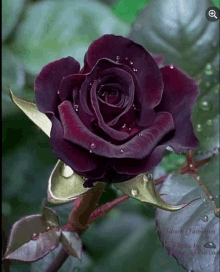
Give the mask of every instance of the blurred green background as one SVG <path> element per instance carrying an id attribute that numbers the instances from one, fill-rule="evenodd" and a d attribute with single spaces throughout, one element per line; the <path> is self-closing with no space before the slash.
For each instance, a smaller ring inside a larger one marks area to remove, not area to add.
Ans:
<path id="1" fill-rule="evenodd" d="M 95 39 L 105 34 L 111 33 L 131 38 L 140 43 L 153 53 L 162 53 L 165 57 L 165 63 L 175 63 L 192 76 L 200 80 L 207 75 L 207 64 L 211 64 L 212 78 L 205 81 L 201 88 L 202 94 L 211 97 L 218 95 L 219 81 L 217 70 L 218 62 L 217 52 L 219 39 L 216 24 L 208 22 L 204 16 L 206 8 L 215 5 L 219 8 L 219 0 L 184 0 L 180 2 L 176 0 L 89 0 L 2 0 L 2 16 L 3 20 L 2 37 L 3 42 L 2 53 L 2 123 L 3 189 L 2 214 L 3 254 L 5 249 L 7 239 L 10 228 L 14 222 L 23 216 L 40 212 L 41 201 L 46 195 L 48 178 L 57 160 L 50 149 L 47 137 L 11 102 L 8 94 L 9 86 L 17 96 L 34 101 L 34 79 L 44 65 L 58 58 L 72 56 L 82 64 L 84 55 L 90 43 Z M 93 225 L 82 237 L 85 247 L 82 264 L 70 256 L 60 271 L 128 271 L 181 272 L 185 270 L 176 263 L 163 248 L 156 234 L 155 221 L 155 209 L 144 205 L 135 199 L 130 199 L 120 205 Z M 179 155 L 167 151 L 162 162 L 155 172 L 157 177 L 179 168 L 181 164 L 185 162 L 185 154 Z M 32 264 L 19 263 L 15 261 L 11 263 L 11 271 L 44 271 L 57 251 L 57 250 L 42 260 Z M 210 141 L 210 145 L 206 145 L 203 150 L 211 150 L 215 144 L 212 137 L 216 130 L 208 130 L 208 135 L 200 135 L 201 126 L 197 117 L 193 120 L 201 141 Z M 103 203 L 111 200 L 121 194 L 112 186 L 108 186 L 101 199 Z M 67 204 L 56 207 L 64 223 L 71 206 Z M 215 110 L 207 113 L 208 119 L 215 120 L 217 114 Z M 184 17 L 179 14 L 181 8 L 185 9 Z M 204 124 L 203 131 L 207 131 Z M 8 271 L 6 265 L 3 270 Z"/>

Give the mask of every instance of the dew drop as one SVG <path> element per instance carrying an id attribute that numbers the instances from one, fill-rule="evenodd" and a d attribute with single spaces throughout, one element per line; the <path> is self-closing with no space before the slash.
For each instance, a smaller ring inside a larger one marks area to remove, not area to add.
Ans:
<path id="1" fill-rule="evenodd" d="M 216 246 L 213 242 L 209 242 L 205 244 L 204 247 L 209 248 L 216 248 Z"/>
<path id="2" fill-rule="evenodd" d="M 50 230 L 50 229 L 49 225 L 46 229 L 46 230 Z"/>
<path id="3" fill-rule="evenodd" d="M 175 67 L 172 65 L 170 65 L 170 69 L 173 69 Z"/>
<path id="4" fill-rule="evenodd" d="M 127 127 L 126 126 L 126 123 L 124 123 L 122 127 L 123 128 Z"/>
<path id="5" fill-rule="evenodd" d="M 135 68 L 133 68 L 133 71 L 135 72 L 139 71 Z"/>
<path id="6" fill-rule="evenodd" d="M 201 180 L 200 176 L 197 176 L 196 178 L 199 182 Z"/>
<path id="7" fill-rule="evenodd" d="M 38 239 L 38 235 L 35 233 L 34 232 L 31 239 L 33 240 L 37 240 Z"/>
<path id="8" fill-rule="evenodd" d="M 206 65 L 205 74 L 208 75 L 212 75 L 213 73 L 212 65 L 209 63 Z"/>
<path id="9" fill-rule="evenodd" d="M 133 65 L 133 63 L 134 62 L 130 61 L 130 64 Z"/>
<path id="10" fill-rule="evenodd" d="M 127 130 L 131 131 L 131 127 Z"/>
<path id="11" fill-rule="evenodd" d="M 212 126 L 213 125 L 213 121 L 210 119 L 209 118 L 206 122 L 206 123 L 208 126 Z"/>
<path id="12" fill-rule="evenodd" d="M 128 57 L 125 57 L 126 60 L 128 60 Z"/>
<path id="13" fill-rule="evenodd" d="M 119 151 L 122 153 L 125 151 L 122 149 Z"/>
<path id="14" fill-rule="evenodd" d="M 60 91 L 58 89 L 57 94 L 60 94 Z"/>
<path id="15" fill-rule="evenodd" d="M 215 147 L 213 150 L 213 153 L 217 155 L 220 154 L 220 148 L 219 147 Z"/>
<path id="16" fill-rule="evenodd" d="M 92 153 L 92 150 L 88 151 L 91 153 Z"/>
<path id="17" fill-rule="evenodd" d="M 207 111 L 211 110 L 211 104 L 207 101 L 202 101 L 200 104 L 200 108 L 205 111 Z"/>
<path id="18" fill-rule="evenodd" d="M 139 133 L 138 136 L 140 136 L 140 137 L 144 135 L 141 133 Z"/>
<path id="19" fill-rule="evenodd" d="M 79 106 L 78 105 L 74 105 L 74 108 L 77 113 L 78 111 Z"/>
<path id="20" fill-rule="evenodd" d="M 206 87 L 210 87 L 210 82 L 206 82 L 205 86 L 206 84 Z"/>
<path id="21" fill-rule="evenodd" d="M 193 164 L 190 164 L 189 167 L 192 168 L 193 168 Z"/>
<path id="22" fill-rule="evenodd" d="M 211 195 L 208 197 L 210 198 L 208 199 L 213 201 L 214 199 L 212 195 Z"/>
<path id="23" fill-rule="evenodd" d="M 88 84 L 91 86 L 92 84 L 93 83 Z"/>
<path id="24" fill-rule="evenodd" d="M 202 131 L 202 127 L 201 124 L 197 124 L 196 129 L 197 132 L 201 132 Z"/>
<path id="25" fill-rule="evenodd" d="M 93 142 L 90 146 L 91 150 L 92 149 L 96 148 L 96 146 Z"/>
<path id="26" fill-rule="evenodd" d="M 132 196 L 135 197 L 137 196 L 139 192 L 138 191 L 137 189 L 132 189 L 131 192 Z"/>
<path id="27" fill-rule="evenodd" d="M 61 174 L 64 178 L 68 178 L 72 176 L 74 173 L 74 172 L 68 165 L 64 164 L 64 165 L 61 169 Z"/>
<path id="28" fill-rule="evenodd" d="M 215 214 L 219 219 L 220 217 L 220 208 L 216 208 L 215 210 Z"/>
<path id="29" fill-rule="evenodd" d="M 144 182 L 149 182 L 149 181 L 152 177 L 153 176 L 149 173 L 147 173 L 143 175 L 143 178 Z"/>
<path id="30" fill-rule="evenodd" d="M 209 216 L 205 215 L 202 217 L 202 221 L 207 222 L 208 222 L 208 217 Z"/>

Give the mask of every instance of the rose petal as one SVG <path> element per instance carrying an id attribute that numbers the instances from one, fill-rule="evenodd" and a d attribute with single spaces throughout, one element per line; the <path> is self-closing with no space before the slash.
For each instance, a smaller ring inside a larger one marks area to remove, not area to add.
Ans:
<path id="1" fill-rule="evenodd" d="M 97 90 L 98 81 L 97 81 L 92 85 L 91 94 L 91 102 L 96 116 L 98 120 L 98 124 L 101 129 L 113 139 L 118 141 L 122 141 L 128 139 L 129 135 L 128 133 L 124 132 L 120 132 L 108 126 L 107 125 L 104 120 L 100 111 L 99 105 L 96 92 Z"/>
<path id="2" fill-rule="evenodd" d="M 63 58 L 50 63 L 43 67 L 43 68 L 37 77 L 35 81 L 35 88 L 36 103 L 39 110 L 44 113 L 48 111 L 54 112 L 58 105 L 58 98 L 57 91 L 58 93 L 60 83 L 63 77 L 65 77 L 71 74 L 79 73 L 80 66 L 78 62 L 72 57 L 66 57 L 68 58 Z"/>
<path id="3" fill-rule="evenodd" d="M 164 111 L 170 112 L 173 117 L 175 125 L 175 134 L 172 140 L 172 146 L 176 152 L 183 152 L 188 149 L 194 149 L 198 147 L 199 142 L 194 133 L 194 132 L 191 120 L 191 111 L 194 104 L 199 93 L 198 85 L 196 81 L 189 77 L 183 72 L 174 66 L 166 66 L 160 70 L 163 76 L 164 86 L 164 91 L 163 96 L 161 102 L 156 109 L 157 112 Z"/>
<path id="4" fill-rule="evenodd" d="M 85 60 L 85 68 L 80 72 L 89 72 L 99 59 L 104 58 L 108 58 L 114 61 L 118 60 L 117 59 L 117 55 L 120 59 L 119 62 L 127 65 L 134 69 L 142 92 L 141 103 L 141 113 L 140 118 L 138 121 L 138 126 L 148 126 L 149 122 L 147 116 L 152 114 L 152 110 L 160 101 L 162 96 L 163 86 L 162 76 L 158 67 L 154 60 L 151 56 L 142 46 L 137 44 L 130 40 L 120 36 L 109 35 L 105 35 L 100 38 L 94 41 L 90 46 L 86 55 Z M 129 57 L 132 56 L 132 59 Z"/>
<path id="5" fill-rule="evenodd" d="M 81 84 L 85 81 L 86 77 L 86 75 L 78 74 L 72 74 L 66 77 L 62 78 L 61 82 L 59 86 L 59 96 L 61 99 L 61 101 L 69 100 L 72 101 L 73 97 L 72 98 L 74 88 L 75 89 L 79 90 L 81 86 Z"/>
<path id="6" fill-rule="evenodd" d="M 157 114 L 157 115 L 151 127 L 146 129 L 142 131 L 142 135 L 140 138 L 138 135 L 134 136 L 131 140 L 124 144 L 118 146 L 114 145 L 95 135 L 88 130 L 83 124 L 77 115 L 74 111 L 70 102 L 65 100 L 59 107 L 60 118 L 64 128 L 64 139 L 68 140 L 83 147 L 88 150 L 90 150 L 96 154 L 102 156 L 109 158 L 135 158 L 140 159 L 146 157 L 152 150 L 159 141 L 170 131 L 174 128 L 173 122 L 171 114 L 165 112 Z"/>
<path id="7" fill-rule="evenodd" d="M 99 157 L 94 154 L 91 154 L 86 150 L 79 146 L 72 143 L 70 143 L 64 139 L 63 138 L 63 128 L 59 120 L 55 117 L 53 117 L 52 122 L 52 126 L 50 138 L 50 144 L 55 155 L 60 159 L 66 164 L 71 167 L 74 171 L 79 172 L 91 171 L 102 165 L 102 161 Z"/>

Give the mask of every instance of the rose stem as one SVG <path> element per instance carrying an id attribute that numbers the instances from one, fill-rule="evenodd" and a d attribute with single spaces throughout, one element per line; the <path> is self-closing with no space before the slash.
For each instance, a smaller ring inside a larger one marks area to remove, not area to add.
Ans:
<path id="1" fill-rule="evenodd" d="M 96 207 L 101 196 L 107 184 L 99 182 L 92 188 L 87 192 L 81 196 L 80 196 L 74 200 L 74 205 L 73 209 L 70 214 L 69 217 L 68 227 L 72 226 L 72 230 L 76 231 L 80 236 L 87 227 L 88 229 L 88 225 L 89 217 Z M 47 269 L 46 272 L 56 272 L 61 267 L 68 257 L 70 255 L 62 248 L 56 257 Z"/>

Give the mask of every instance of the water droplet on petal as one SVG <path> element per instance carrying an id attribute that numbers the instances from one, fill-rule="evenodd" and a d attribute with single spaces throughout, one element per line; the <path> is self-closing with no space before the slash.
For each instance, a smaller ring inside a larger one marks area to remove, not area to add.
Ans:
<path id="1" fill-rule="evenodd" d="M 125 57 L 126 60 L 128 60 L 128 57 Z"/>
<path id="2" fill-rule="evenodd" d="M 47 231 L 51 229 L 50 228 L 49 225 L 46 229 Z"/>
<path id="3" fill-rule="evenodd" d="M 58 89 L 57 94 L 60 94 L 60 91 Z"/>
<path id="4" fill-rule="evenodd" d="M 207 242 L 204 246 L 204 247 L 209 248 L 216 248 L 216 245 L 212 242 Z"/>
<path id="5" fill-rule="evenodd" d="M 119 151 L 122 153 L 125 151 L 122 149 Z"/>
<path id="6" fill-rule="evenodd" d="M 196 129 L 197 132 L 201 132 L 202 131 L 202 127 L 201 124 L 197 124 Z"/>
<path id="7" fill-rule="evenodd" d="M 212 75 L 213 73 L 212 65 L 209 63 L 206 65 L 205 74 L 208 75 Z"/>
<path id="8" fill-rule="evenodd" d="M 126 126 L 126 123 L 124 123 L 122 127 L 123 128 L 127 127 Z"/>
<path id="9" fill-rule="evenodd" d="M 211 103 L 207 101 L 202 101 L 200 104 L 200 108 L 205 111 L 207 111 L 211 110 Z"/>
<path id="10" fill-rule="evenodd" d="M 170 69 L 173 69 L 175 67 L 172 65 L 170 65 Z"/>
<path id="11" fill-rule="evenodd" d="M 140 137 L 144 135 L 141 133 L 139 133 L 138 136 L 140 136 Z"/>
<path id="12" fill-rule="evenodd" d="M 88 84 L 91 86 L 92 84 L 93 83 Z"/>
<path id="13" fill-rule="evenodd" d="M 209 216 L 205 215 L 202 217 L 202 221 L 207 222 L 208 222 L 208 217 Z"/>
<path id="14" fill-rule="evenodd" d="M 139 192 L 138 191 L 137 189 L 132 189 L 131 192 L 132 196 L 135 197 L 137 196 Z"/>
<path id="15" fill-rule="evenodd" d="M 92 149 L 96 148 L 96 146 L 93 142 L 90 146 L 91 150 Z"/>
<path id="16" fill-rule="evenodd" d="M 130 61 L 130 64 L 133 65 L 133 63 L 134 62 Z"/>
<path id="17" fill-rule="evenodd" d="M 91 153 L 92 153 L 92 150 L 88 151 Z"/>
<path id="18" fill-rule="evenodd" d="M 131 127 L 127 130 L 131 131 Z"/>
<path id="19" fill-rule="evenodd" d="M 68 165 L 64 164 L 64 165 L 61 169 L 61 174 L 64 178 L 68 178 L 72 176 L 74 173 L 74 172 Z"/>
<path id="20" fill-rule="evenodd" d="M 79 106 L 78 105 L 74 105 L 74 108 L 77 113 L 78 111 Z"/>

